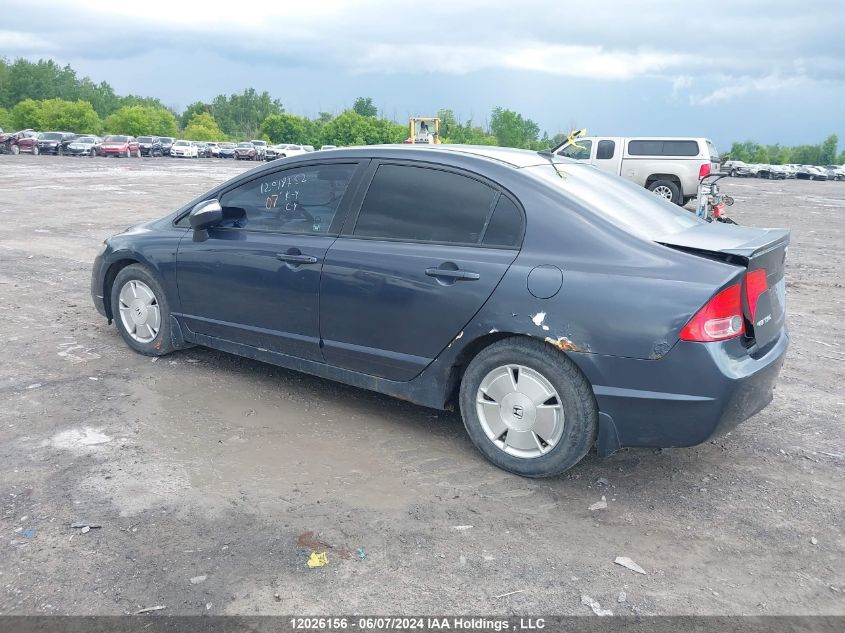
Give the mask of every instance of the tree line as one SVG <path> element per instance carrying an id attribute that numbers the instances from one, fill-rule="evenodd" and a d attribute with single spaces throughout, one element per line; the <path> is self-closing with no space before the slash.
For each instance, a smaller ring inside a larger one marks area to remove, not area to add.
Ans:
<path id="1" fill-rule="evenodd" d="M 61 66 L 52 60 L 30 61 L 22 58 L 10 61 L 0 56 L 0 129 L 13 130 L 28 128 L 98 134 L 111 133 L 181 137 L 190 140 L 220 141 L 259 138 L 275 143 L 351 145 L 403 142 L 408 136 L 408 126 L 380 116 L 371 97 L 358 97 L 351 108 L 337 114 L 321 112 L 313 118 L 286 113 L 282 101 L 250 87 L 240 94 L 218 95 L 209 102 L 194 102 L 180 113 L 164 105 L 159 99 L 134 95 L 119 96 L 105 80 L 97 83 L 87 77 L 79 77 L 71 65 Z M 565 134 L 541 135 L 538 123 L 514 111 L 496 106 L 486 122 L 460 121 L 451 109 L 440 109 L 437 114 L 441 121 L 441 141 L 449 143 L 504 146 L 538 150 L 554 146 L 566 138 Z M 838 137 L 832 135 L 820 144 L 789 147 L 778 145 L 761 145 L 751 141 L 733 144 L 729 157 L 746 162 L 818 164 L 845 163 L 845 151 L 837 155 Z"/>
<path id="2" fill-rule="evenodd" d="M 380 116 L 371 97 L 358 97 L 351 108 L 337 114 L 322 111 L 313 119 L 285 112 L 282 102 L 267 93 L 248 88 L 242 94 L 218 95 L 209 102 L 194 102 L 179 114 L 158 99 L 133 95 L 119 96 L 106 81 L 96 83 L 87 77 L 79 77 L 71 65 L 61 66 L 52 60 L 29 61 L 25 59 L 7 60 L 0 57 L 0 127 L 7 129 L 52 129 L 97 134 L 106 132 L 139 135 L 179 136 L 192 140 L 215 140 L 261 138 L 276 143 L 352 145 L 403 142 L 408 136 L 408 126 Z M 441 120 L 441 141 L 446 142 L 542 149 L 562 140 L 566 135 L 541 136 L 538 124 L 511 110 L 496 108 L 491 112 L 489 124 L 481 125 L 471 120 L 462 123 L 449 108 L 437 112 Z"/>
<path id="3" fill-rule="evenodd" d="M 728 158 L 735 160 L 740 160 L 747 163 L 772 164 L 778 165 L 785 164 L 818 165 L 845 164 L 845 149 L 837 155 L 838 143 L 838 138 L 836 134 L 831 134 L 823 141 L 817 145 L 805 144 L 790 147 L 778 144 L 768 145 L 759 144 L 753 141 L 737 142 L 733 143 Z"/>

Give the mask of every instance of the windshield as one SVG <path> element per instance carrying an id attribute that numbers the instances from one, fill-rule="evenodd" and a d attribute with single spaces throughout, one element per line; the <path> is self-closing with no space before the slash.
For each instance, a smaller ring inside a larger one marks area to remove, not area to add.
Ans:
<path id="1" fill-rule="evenodd" d="M 247 142 L 243 142 L 238 144 L 238 147 L 243 148 L 249 148 L 253 147 L 252 143 Z"/>
<path id="2" fill-rule="evenodd" d="M 235 144 L 231 143 L 224 143 L 219 146 L 222 148 L 227 149 L 231 149 L 235 147 Z"/>
<path id="3" fill-rule="evenodd" d="M 580 203 L 626 231 L 652 241 L 659 241 L 659 237 L 675 234 L 703 222 L 692 213 L 624 179 L 607 174 L 591 166 L 560 162 L 554 168 L 551 164 L 525 168 L 525 172 L 536 177 L 560 190 L 573 200 Z"/>
<path id="4" fill-rule="evenodd" d="M 80 138 L 75 139 L 74 143 L 87 144 L 93 144 L 95 140 L 91 137 L 82 137 Z"/>
<path id="5" fill-rule="evenodd" d="M 61 140 L 62 136 L 61 134 L 57 133 L 45 133 L 41 135 L 41 139 L 44 140 Z"/>
<path id="6" fill-rule="evenodd" d="M 105 142 L 119 142 L 123 143 L 127 142 L 129 137 L 121 135 L 110 135 L 105 138 Z"/>
<path id="7" fill-rule="evenodd" d="M 137 138 L 138 142 L 143 143 L 151 143 L 152 141 L 152 137 L 144 136 L 140 137 Z"/>
<path id="8" fill-rule="evenodd" d="M 257 140 L 256 141 L 252 141 L 250 142 L 254 145 L 266 146 L 266 142 Z"/>
<path id="9" fill-rule="evenodd" d="M 576 160 L 589 160 L 591 155 L 592 141 L 588 140 L 582 140 L 576 139 L 574 143 L 566 146 L 557 152 L 559 155 Z"/>
<path id="10" fill-rule="evenodd" d="M 175 142 L 176 147 L 177 146 L 190 146 L 191 144 L 190 142 L 182 140 Z"/>
<path id="11" fill-rule="evenodd" d="M 172 137 L 161 137 L 160 140 L 163 143 L 168 143 L 172 144 L 174 140 Z"/>

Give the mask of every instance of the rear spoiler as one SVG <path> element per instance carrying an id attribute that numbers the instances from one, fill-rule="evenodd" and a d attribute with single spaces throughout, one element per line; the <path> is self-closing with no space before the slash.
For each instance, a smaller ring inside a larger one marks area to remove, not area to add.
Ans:
<path id="1" fill-rule="evenodd" d="M 735 256 L 748 260 L 775 249 L 788 245 L 790 240 L 790 230 L 778 228 L 762 229 L 713 222 L 708 224 L 701 224 L 689 229 L 655 241 L 666 246 L 694 251 Z"/>

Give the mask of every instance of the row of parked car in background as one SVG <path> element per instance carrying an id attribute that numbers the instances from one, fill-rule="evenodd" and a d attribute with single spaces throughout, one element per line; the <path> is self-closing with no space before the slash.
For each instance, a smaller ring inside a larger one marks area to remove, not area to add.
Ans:
<path id="1" fill-rule="evenodd" d="M 727 160 L 722 167 L 722 171 L 729 174 L 733 177 L 753 177 L 767 179 L 788 179 L 817 180 L 821 181 L 832 180 L 845 181 L 845 165 L 831 165 L 821 166 L 790 164 L 779 165 L 759 164 L 751 164 L 736 160 Z"/>
<path id="2" fill-rule="evenodd" d="M 229 158 L 237 160 L 268 161 L 315 151 L 314 146 L 295 144 L 269 144 L 261 139 L 239 142 L 190 141 L 171 137 L 151 136 L 109 135 L 104 137 L 66 132 L 39 132 L 29 129 L 13 133 L 4 133 L 0 128 L 0 153 L 18 154 L 22 153 L 95 157 L 100 156 L 133 157 L 216 158 Z M 320 150 L 333 149 L 335 145 L 323 145 Z"/>

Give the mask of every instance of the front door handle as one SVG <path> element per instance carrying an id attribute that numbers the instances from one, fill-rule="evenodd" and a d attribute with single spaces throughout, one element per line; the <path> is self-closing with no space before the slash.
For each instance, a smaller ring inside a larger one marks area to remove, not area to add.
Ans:
<path id="1" fill-rule="evenodd" d="M 439 278 L 444 278 L 454 280 L 465 280 L 469 281 L 474 280 L 479 280 L 480 276 L 478 273 L 474 272 L 457 269 L 441 268 L 427 268 L 424 273 L 428 276 Z"/>
<path id="2" fill-rule="evenodd" d="M 318 262 L 317 258 L 313 256 L 303 254 L 300 252 L 295 252 L 293 253 L 280 253 L 276 255 L 276 258 L 281 261 L 298 265 L 309 264 L 314 264 Z"/>

